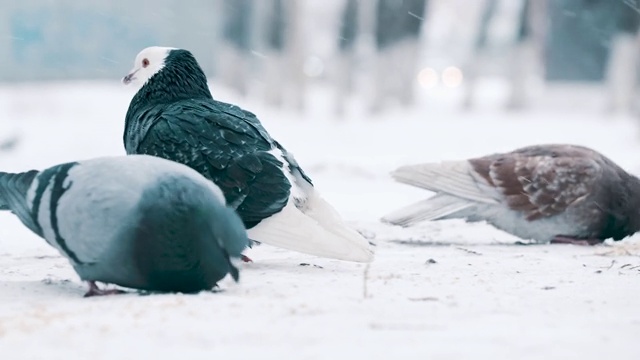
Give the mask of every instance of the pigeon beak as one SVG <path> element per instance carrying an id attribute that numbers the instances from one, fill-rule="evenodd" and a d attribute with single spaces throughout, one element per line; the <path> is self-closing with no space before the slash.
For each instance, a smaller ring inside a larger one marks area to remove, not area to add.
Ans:
<path id="1" fill-rule="evenodd" d="M 135 78 L 135 75 L 139 69 L 136 69 L 136 70 L 130 73 L 124 77 L 122 79 L 122 83 L 126 85 L 130 84 Z"/>

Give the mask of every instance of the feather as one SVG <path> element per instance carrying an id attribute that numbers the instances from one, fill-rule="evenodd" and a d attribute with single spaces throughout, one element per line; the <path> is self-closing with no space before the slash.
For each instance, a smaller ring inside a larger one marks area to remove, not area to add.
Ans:
<path id="1" fill-rule="evenodd" d="M 457 197 L 444 194 L 439 194 L 429 198 L 412 204 L 388 214 L 383 217 L 381 221 L 392 224 L 403 226 L 410 226 L 420 222 L 441 219 L 453 215 L 457 212 L 468 208 L 474 206 L 474 202 Z"/>

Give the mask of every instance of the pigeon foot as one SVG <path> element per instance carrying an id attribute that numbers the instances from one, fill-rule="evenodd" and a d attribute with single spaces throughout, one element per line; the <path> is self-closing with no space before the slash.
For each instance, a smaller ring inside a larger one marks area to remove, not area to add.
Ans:
<path id="1" fill-rule="evenodd" d="M 101 296 L 110 295 L 115 295 L 127 293 L 125 291 L 116 289 L 111 289 L 107 290 L 103 289 L 100 289 L 94 281 L 90 281 L 88 282 L 89 288 L 88 292 L 83 296 L 86 297 Z"/>
<path id="2" fill-rule="evenodd" d="M 551 240 L 550 244 L 571 244 L 576 245 L 587 246 L 596 245 L 602 243 L 602 240 L 598 239 L 580 239 L 564 236 L 556 236 L 555 238 Z"/>
<path id="3" fill-rule="evenodd" d="M 245 255 L 241 255 L 241 259 L 242 261 L 247 263 L 252 262 L 253 262 L 253 260 L 247 256 Z"/>

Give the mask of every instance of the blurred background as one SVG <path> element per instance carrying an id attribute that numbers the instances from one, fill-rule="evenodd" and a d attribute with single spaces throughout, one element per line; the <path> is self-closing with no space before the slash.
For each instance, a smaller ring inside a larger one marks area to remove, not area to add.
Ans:
<path id="1" fill-rule="evenodd" d="M 640 113 L 640 0 L 188 0 L 32 0 L 24 1 L 0 0 L 0 153 L 16 148 L 22 151 L 1 158 L 0 166 L 41 166 L 58 159 L 123 152 L 122 133 L 124 115 L 134 90 L 119 84 L 130 69 L 137 53 L 146 46 L 159 45 L 186 48 L 193 52 L 207 74 L 214 97 L 250 109 L 297 154 L 315 163 L 319 151 L 334 143 L 347 143 L 335 156 L 341 161 L 361 165 L 374 155 L 383 172 L 403 161 L 422 161 L 508 150 L 516 146 L 551 141 L 581 143 L 612 154 L 631 151 L 619 137 L 629 137 L 629 144 L 639 143 Z M 48 158 L 36 142 L 54 142 L 47 150 Z M 396 152 L 374 151 L 383 143 Z M 381 121 L 387 124 L 376 130 L 369 124 Z M 313 135 L 325 131 L 329 135 L 316 139 Z M 640 161 L 628 162 L 640 168 Z M 561 123 L 572 127 L 556 128 Z"/>
<path id="2" fill-rule="evenodd" d="M 557 89 L 562 89 L 575 100 L 577 88 L 593 93 L 602 110 L 618 113 L 639 112 L 640 0 L 220 0 L 194 0 L 187 2 L 175 0 L 92 0 L 80 2 L 69 0 L 0 0 L 0 83 L 15 83 L 58 80 L 119 79 L 127 71 L 136 53 L 147 45 L 163 45 L 192 49 L 215 86 L 225 87 L 239 96 L 257 99 L 269 105 L 304 111 L 314 89 L 323 88 L 330 92 L 331 100 L 325 104 L 341 117 L 356 103 L 371 114 L 397 107 L 427 107 L 432 102 L 470 110 L 492 101 L 507 110 L 524 110 L 558 98 Z M 543 96 L 550 91 L 554 94 L 550 99 Z"/>

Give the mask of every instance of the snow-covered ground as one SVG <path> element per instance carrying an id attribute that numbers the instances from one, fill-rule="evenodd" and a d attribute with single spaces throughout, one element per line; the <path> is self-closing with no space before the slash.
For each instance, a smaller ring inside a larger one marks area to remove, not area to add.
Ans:
<path id="1" fill-rule="evenodd" d="M 0 213 L 0 358 L 5 359 L 105 359 L 150 356 L 154 358 L 309 359 L 543 359 L 640 359 L 640 237 L 596 247 L 514 245 L 515 238 L 487 226 L 453 221 L 428 223 L 412 229 L 395 228 L 377 222 L 384 213 L 431 194 L 391 182 L 387 175 L 391 169 L 406 163 L 470 157 L 535 143 L 566 142 L 586 145 L 604 153 L 632 172 L 640 174 L 640 138 L 636 122 L 626 118 L 606 118 L 591 101 L 578 100 L 574 105 L 524 113 L 503 113 L 489 107 L 463 114 L 429 100 L 415 110 L 394 110 L 369 120 L 355 106 L 348 121 L 334 120 L 320 91 L 306 116 L 265 108 L 260 103 L 243 101 L 213 87 L 220 100 L 237 102 L 258 114 L 272 134 L 294 153 L 326 198 L 331 201 L 347 220 L 376 243 L 376 260 L 369 266 L 319 258 L 262 245 L 247 254 L 256 261 L 244 266 L 239 285 L 225 279 L 221 292 L 192 295 L 128 295 L 82 299 L 85 288 L 66 261 L 41 240 L 24 228 L 12 214 Z M 14 144 L 0 150 L 0 170 L 16 171 L 97 156 L 123 154 L 122 140 L 123 118 L 132 93 L 118 84 L 78 83 L 0 87 L 0 143 L 13 137 Z"/>

